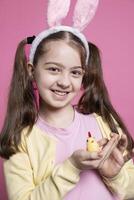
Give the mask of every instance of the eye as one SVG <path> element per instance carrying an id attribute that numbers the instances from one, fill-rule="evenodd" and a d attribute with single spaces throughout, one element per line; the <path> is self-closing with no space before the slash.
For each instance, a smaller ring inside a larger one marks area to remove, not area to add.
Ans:
<path id="1" fill-rule="evenodd" d="M 81 70 L 75 70 L 71 71 L 71 73 L 73 76 L 74 77 L 78 78 L 82 76 L 83 75 L 83 71 Z"/>
<path id="2" fill-rule="evenodd" d="M 47 70 L 50 71 L 50 72 L 55 74 L 60 72 L 61 70 L 57 67 L 55 67 L 51 66 L 53 67 L 48 67 Z"/>

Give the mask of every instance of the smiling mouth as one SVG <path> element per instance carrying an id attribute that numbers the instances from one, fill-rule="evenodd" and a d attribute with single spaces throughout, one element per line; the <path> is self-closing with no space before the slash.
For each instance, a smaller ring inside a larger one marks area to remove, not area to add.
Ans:
<path id="1" fill-rule="evenodd" d="M 69 92 L 62 91 L 54 90 L 50 90 L 57 95 L 62 96 L 64 96 L 68 94 Z"/>

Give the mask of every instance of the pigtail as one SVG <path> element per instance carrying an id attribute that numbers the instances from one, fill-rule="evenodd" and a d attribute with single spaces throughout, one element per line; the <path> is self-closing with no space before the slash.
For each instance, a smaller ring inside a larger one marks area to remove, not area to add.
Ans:
<path id="1" fill-rule="evenodd" d="M 108 124 L 111 130 L 111 132 L 115 132 L 118 133 L 118 127 L 119 126 L 128 137 L 129 142 L 128 149 L 131 149 L 133 145 L 133 141 L 131 136 L 121 118 L 114 108 L 110 100 L 110 99 L 106 86 L 104 82 L 102 68 L 101 63 L 101 59 L 99 50 L 94 44 L 90 43 L 89 42 L 90 55 L 88 63 L 88 65 L 85 70 L 85 75 L 83 79 L 83 84 L 84 92 L 78 103 L 78 111 L 81 112 L 85 114 L 96 113 L 102 117 L 104 121 Z M 115 119 L 118 124 L 118 126 L 117 125 L 115 122 Z"/>
<path id="2" fill-rule="evenodd" d="M 10 156 L 18 151 L 18 146 L 20 142 L 22 129 L 28 126 L 29 126 L 29 132 L 31 129 L 35 121 L 37 113 L 37 104 L 35 98 L 34 92 L 33 91 L 32 80 L 30 80 L 27 69 L 27 62 L 25 54 L 24 47 L 27 43 L 27 39 L 26 39 L 19 43 L 16 53 L 14 65 L 14 69 L 10 87 L 9 95 L 8 100 L 7 111 L 2 131 L 1 130 L 0 141 L 0 155 L 3 157 L 8 159 Z"/>

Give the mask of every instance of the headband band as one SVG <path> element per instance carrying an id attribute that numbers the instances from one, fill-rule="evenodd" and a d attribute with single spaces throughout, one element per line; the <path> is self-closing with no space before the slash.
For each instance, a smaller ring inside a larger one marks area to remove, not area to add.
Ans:
<path id="1" fill-rule="evenodd" d="M 66 26 L 55 26 L 42 32 L 38 35 L 36 37 L 33 41 L 31 46 L 29 58 L 29 61 L 32 65 L 33 63 L 33 62 L 36 50 L 38 46 L 41 42 L 42 40 L 46 38 L 50 35 L 54 33 L 57 33 L 61 31 L 66 31 L 71 33 L 80 39 L 84 46 L 86 51 L 86 64 L 88 64 L 89 54 L 89 48 L 88 43 L 85 36 L 77 29 L 72 27 Z"/>

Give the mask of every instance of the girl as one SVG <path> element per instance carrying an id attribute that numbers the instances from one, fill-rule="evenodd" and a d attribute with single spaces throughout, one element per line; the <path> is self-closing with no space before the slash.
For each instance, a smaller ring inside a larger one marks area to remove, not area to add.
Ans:
<path id="1" fill-rule="evenodd" d="M 69 200 L 75 200 L 90 199 L 94 200 L 101 199 L 105 200 L 134 198 L 134 191 L 132 188 L 134 181 L 134 167 L 131 158 L 133 154 L 133 141 L 127 129 L 119 116 L 111 104 L 105 84 L 104 84 L 99 51 L 97 47 L 90 42 L 88 49 L 82 35 L 75 33 L 73 28 L 62 27 L 62 28 L 47 30 L 37 36 L 32 42 L 31 38 L 25 39 L 19 44 L 16 54 L 14 65 L 14 69 L 9 96 L 7 113 L 1 134 L 0 141 L 0 155 L 5 159 L 4 166 L 4 170 L 8 194 L 10 200 L 58 200 L 62 199 Z M 98 152 L 91 152 L 86 151 L 86 145 L 87 133 L 90 132 L 98 141 L 101 150 Z M 78 93 L 83 87 L 83 94 L 79 101 L 77 106 L 72 106 L 71 102 Z M 31 42 L 30 62 L 27 62 L 24 48 L 26 44 Z M 39 96 L 39 103 L 36 95 L 37 91 Z"/>

